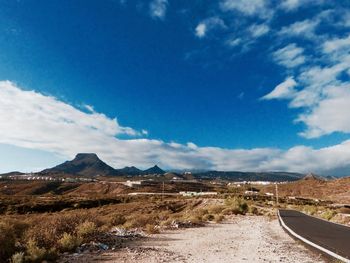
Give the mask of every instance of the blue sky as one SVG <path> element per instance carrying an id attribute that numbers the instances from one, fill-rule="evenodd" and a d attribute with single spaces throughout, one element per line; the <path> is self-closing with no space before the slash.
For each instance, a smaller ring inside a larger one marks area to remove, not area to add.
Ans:
<path id="1" fill-rule="evenodd" d="M 103 1 L 0 1 L 0 105 L 1 123 L 0 156 L 4 163 L 0 167 L 0 171 L 19 170 L 39 170 L 73 157 L 78 152 L 93 151 L 114 166 L 135 165 L 144 168 L 156 163 L 166 168 L 189 168 L 232 170 L 282 170 L 343 175 L 350 174 L 350 144 L 348 140 L 350 129 L 350 87 L 349 83 L 350 65 L 350 4 L 321 0 L 287 0 L 283 1 L 261 0 L 174 1 L 170 0 L 120 1 L 107 0 Z"/>

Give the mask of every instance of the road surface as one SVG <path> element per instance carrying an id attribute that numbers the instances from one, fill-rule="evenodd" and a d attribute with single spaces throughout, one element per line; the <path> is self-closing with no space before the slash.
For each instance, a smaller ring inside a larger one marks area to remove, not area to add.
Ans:
<path id="1" fill-rule="evenodd" d="M 348 227 L 337 224 L 332 223 L 324 220 L 309 216 L 303 213 L 293 210 L 279 210 L 280 216 L 285 225 L 298 235 L 307 240 L 340 256 L 350 261 L 350 227 Z"/>

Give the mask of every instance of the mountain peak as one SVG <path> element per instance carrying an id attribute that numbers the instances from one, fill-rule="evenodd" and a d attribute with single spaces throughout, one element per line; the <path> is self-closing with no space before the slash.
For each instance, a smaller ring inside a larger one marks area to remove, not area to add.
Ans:
<path id="1" fill-rule="evenodd" d="M 144 173 L 147 174 L 164 174 L 165 172 L 165 171 L 161 169 L 158 165 L 154 165 L 154 166 L 146 170 L 144 170 Z"/>
<path id="2" fill-rule="evenodd" d="M 75 174 L 87 176 L 108 175 L 116 175 L 116 170 L 105 163 L 101 160 L 99 158 L 95 153 L 78 153 L 73 160 L 65 162 L 61 164 L 50 169 L 43 170 L 46 172 L 65 172 L 71 174 Z"/>
<path id="3" fill-rule="evenodd" d="M 306 180 L 323 180 L 323 178 L 320 178 L 322 177 L 316 175 L 312 173 L 307 174 L 305 177 L 304 177 L 301 179 Z"/>
<path id="4" fill-rule="evenodd" d="M 74 160 L 83 160 L 81 159 L 96 160 L 94 161 L 100 160 L 98 156 L 96 155 L 98 154 L 92 153 L 79 153 L 75 156 Z"/>

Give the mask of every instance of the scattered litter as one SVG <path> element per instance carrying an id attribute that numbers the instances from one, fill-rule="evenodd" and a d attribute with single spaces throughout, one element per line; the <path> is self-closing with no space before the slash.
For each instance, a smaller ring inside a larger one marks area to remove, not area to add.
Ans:
<path id="1" fill-rule="evenodd" d="M 144 237 L 145 235 L 145 234 L 142 230 L 138 229 L 135 229 L 127 230 L 123 228 L 114 227 L 110 232 L 116 236 L 120 237 L 131 238 Z"/>

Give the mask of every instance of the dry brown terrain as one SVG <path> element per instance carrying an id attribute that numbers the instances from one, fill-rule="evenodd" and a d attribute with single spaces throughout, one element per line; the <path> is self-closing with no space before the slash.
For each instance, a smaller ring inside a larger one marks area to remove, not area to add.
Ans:
<path id="1" fill-rule="evenodd" d="M 250 216 L 236 216 L 221 224 L 210 224 L 206 227 L 183 230 L 170 231 L 157 235 L 152 235 L 148 238 L 138 241 L 129 243 L 123 248 L 116 251 L 102 254 L 78 254 L 64 257 L 60 262 L 62 263 L 75 262 L 79 263 L 86 262 L 101 262 L 110 263 L 117 262 L 134 263 L 182 262 L 205 263 L 248 262 L 321 262 L 325 262 L 321 255 L 315 252 L 312 252 L 296 241 L 283 231 L 276 219 L 270 219 L 266 217 Z"/>
<path id="2" fill-rule="evenodd" d="M 346 177 L 338 179 L 326 181 L 313 178 L 309 179 L 304 179 L 297 181 L 279 185 L 278 188 L 279 194 L 281 197 L 285 196 L 289 196 L 309 198 L 314 198 L 318 199 L 329 200 L 338 203 L 350 204 L 350 177 Z M 263 187 L 262 192 L 275 192 L 275 185 Z"/>

